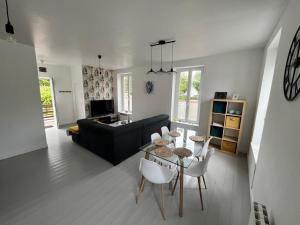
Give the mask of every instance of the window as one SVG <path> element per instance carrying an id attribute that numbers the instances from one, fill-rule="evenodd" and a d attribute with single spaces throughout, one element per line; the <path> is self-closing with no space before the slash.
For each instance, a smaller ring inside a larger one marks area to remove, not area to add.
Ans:
<path id="1" fill-rule="evenodd" d="M 270 44 L 267 49 L 266 59 L 265 63 L 263 76 L 262 78 L 259 97 L 254 127 L 251 144 L 251 146 L 255 162 L 257 162 L 263 132 L 265 119 L 267 112 L 268 107 L 274 73 L 277 55 L 278 48 L 281 35 L 281 29 L 274 38 Z"/>
<path id="2" fill-rule="evenodd" d="M 200 106 L 199 102 L 200 92 L 200 85 L 202 70 L 202 68 L 187 68 L 178 70 L 177 71 L 175 86 L 175 96 L 173 114 L 174 120 L 176 121 L 194 124 L 198 124 L 199 118 L 199 110 Z"/>
<path id="3" fill-rule="evenodd" d="M 132 112 L 132 77 L 130 73 L 126 73 L 128 74 L 120 74 L 120 110 L 118 111 L 127 112 Z"/>

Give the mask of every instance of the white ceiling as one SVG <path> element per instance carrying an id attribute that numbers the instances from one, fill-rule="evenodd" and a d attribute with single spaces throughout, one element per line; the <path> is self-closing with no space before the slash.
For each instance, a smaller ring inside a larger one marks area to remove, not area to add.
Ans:
<path id="1" fill-rule="evenodd" d="M 105 0 L 9 0 L 11 20 L 15 28 L 15 36 L 18 42 L 34 45 L 39 59 L 45 59 L 47 63 L 68 64 L 97 64 L 97 53 L 103 54 L 102 65 L 110 69 L 124 68 L 149 62 L 150 52 L 149 43 L 162 39 L 176 39 L 175 56 L 176 60 L 192 58 L 241 49 L 263 46 L 271 33 L 286 5 L 287 0 Z M 4 28 L 5 20 L 4 1 L 0 1 L 0 37 L 5 37 Z M 153 52 L 158 60 L 159 53 L 158 49 Z M 170 60 L 169 52 L 166 56 Z"/>

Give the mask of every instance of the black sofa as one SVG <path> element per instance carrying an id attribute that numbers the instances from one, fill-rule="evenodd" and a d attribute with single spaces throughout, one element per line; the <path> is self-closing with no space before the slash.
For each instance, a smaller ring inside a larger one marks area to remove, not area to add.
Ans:
<path id="1" fill-rule="evenodd" d="M 90 119 L 83 119 L 77 121 L 79 128 L 79 134 L 72 134 L 73 141 L 86 148 L 92 152 L 112 163 L 114 165 L 118 164 L 139 151 L 139 147 L 140 147 L 151 141 L 151 134 L 156 132 L 161 133 L 161 127 L 166 126 L 170 129 L 170 121 L 168 115 L 160 115 L 141 120 L 120 126 L 114 127 L 104 124 L 99 123 Z"/>

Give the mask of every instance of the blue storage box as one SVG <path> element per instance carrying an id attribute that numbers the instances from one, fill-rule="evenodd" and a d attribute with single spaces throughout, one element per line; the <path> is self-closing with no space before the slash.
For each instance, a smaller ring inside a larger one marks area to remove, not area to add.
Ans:
<path id="1" fill-rule="evenodd" d="M 219 127 L 211 126 L 211 128 L 210 135 L 213 136 L 222 138 L 223 130 L 223 128 Z"/>
<path id="2" fill-rule="evenodd" d="M 217 101 L 213 103 L 213 112 L 218 113 L 224 113 L 225 115 L 226 111 L 226 102 L 217 102 Z"/>

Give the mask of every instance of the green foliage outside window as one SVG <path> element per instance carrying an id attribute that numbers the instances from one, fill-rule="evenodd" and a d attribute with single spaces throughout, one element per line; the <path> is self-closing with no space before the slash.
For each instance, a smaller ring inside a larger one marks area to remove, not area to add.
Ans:
<path id="1" fill-rule="evenodd" d="M 198 91 L 199 94 L 200 88 L 200 72 L 196 72 L 194 76 L 194 79 L 192 83 L 193 87 Z"/>
<path id="2" fill-rule="evenodd" d="M 43 106 L 48 106 L 52 105 L 51 91 L 50 80 L 46 79 L 40 79 L 39 81 L 40 87 L 41 101 Z"/>
<path id="3" fill-rule="evenodd" d="M 182 72 L 180 76 L 179 91 L 179 99 L 182 100 L 186 100 L 187 96 L 188 84 L 188 72 Z"/>
<path id="4" fill-rule="evenodd" d="M 196 71 L 193 77 L 193 81 L 192 84 L 193 88 L 197 91 L 197 95 L 191 96 L 191 99 L 196 100 L 197 100 L 199 95 L 200 89 L 200 71 Z"/>
<path id="5" fill-rule="evenodd" d="M 179 92 L 179 100 L 185 100 L 187 99 L 188 81 L 188 72 L 182 72 L 180 75 Z M 200 78 L 201 73 L 200 71 L 196 71 L 193 75 L 192 84 L 192 86 L 197 92 L 198 93 L 193 96 L 191 96 L 191 99 L 197 100 L 199 95 L 200 87 Z"/>

